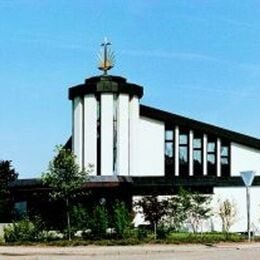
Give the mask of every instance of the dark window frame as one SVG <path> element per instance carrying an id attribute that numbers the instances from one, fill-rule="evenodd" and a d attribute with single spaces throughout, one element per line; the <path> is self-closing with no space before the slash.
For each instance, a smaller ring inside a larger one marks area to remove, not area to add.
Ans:
<path id="1" fill-rule="evenodd" d="M 193 137 L 192 151 L 193 163 L 193 175 L 196 176 L 203 176 L 203 170 L 204 158 L 203 154 L 204 148 L 204 142 L 203 133 L 194 132 Z M 194 157 L 195 151 L 200 151 L 201 155 L 201 165 L 199 165 L 196 163 L 195 162 L 195 155 Z M 201 146 L 199 147 L 195 147 L 194 144 L 194 140 L 196 139 L 200 139 L 201 143 Z"/>
<path id="2" fill-rule="evenodd" d="M 231 175 L 231 145 L 230 141 L 225 140 L 221 140 L 220 153 L 220 164 L 221 176 L 224 177 L 230 177 Z M 224 147 L 227 147 L 228 151 L 226 155 L 222 155 L 221 153 L 221 149 Z M 222 159 L 227 159 L 228 163 L 227 164 L 223 164 L 222 161 Z"/>
<path id="3" fill-rule="evenodd" d="M 212 176 L 217 176 L 217 137 L 213 136 L 208 136 L 207 141 L 207 156 L 206 160 L 207 164 L 207 175 Z M 208 157 L 211 156 L 209 155 L 214 156 L 215 163 L 213 164 L 210 163 Z M 209 145 L 210 143 L 214 143 L 214 151 L 209 151 Z"/>
<path id="4" fill-rule="evenodd" d="M 171 176 L 175 174 L 175 129 L 174 127 L 170 127 L 165 129 L 165 135 L 164 139 L 165 139 L 164 145 L 164 149 L 165 165 L 165 176 Z M 167 144 L 171 144 L 172 148 L 172 157 L 167 158 L 166 150 Z M 171 131 L 172 133 L 172 138 L 170 139 L 167 138 L 167 131 Z"/>
<path id="5" fill-rule="evenodd" d="M 189 134 L 189 129 L 184 128 L 180 128 L 179 131 L 179 145 L 178 149 L 179 157 L 179 176 L 184 177 L 188 177 L 189 175 L 189 162 L 190 164 L 189 155 L 189 145 L 190 141 Z M 184 163 L 181 163 L 180 151 L 181 149 L 179 148 L 186 148 L 187 157 L 187 161 L 184 165 Z M 182 134 L 187 136 L 187 141 L 186 143 L 182 143 L 180 142 Z"/>

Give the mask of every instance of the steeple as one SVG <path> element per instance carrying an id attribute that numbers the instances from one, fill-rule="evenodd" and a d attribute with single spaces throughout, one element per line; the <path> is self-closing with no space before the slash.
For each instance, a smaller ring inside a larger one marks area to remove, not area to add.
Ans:
<path id="1" fill-rule="evenodd" d="M 108 41 L 106 37 L 105 36 L 104 41 L 100 46 L 103 48 L 100 52 L 98 56 L 98 64 L 99 62 L 98 68 L 103 71 L 103 75 L 105 76 L 107 75 L 107 71 L 114 67 L 115 60 L 115 56 L 114 53 L 109 46 L 113 44 L 112 43 Z"/>

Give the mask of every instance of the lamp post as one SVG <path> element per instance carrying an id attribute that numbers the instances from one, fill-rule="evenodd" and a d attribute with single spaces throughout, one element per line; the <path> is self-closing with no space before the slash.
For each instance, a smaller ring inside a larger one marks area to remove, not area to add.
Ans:
<path id="1" fill-rule="evenodd" d="M 254 179 L 255 173 L 254 171 L 242 171 L 241 173 L 240 171 L 241 178 L 242 178 L 246 188 L 246 192 L 247 210 L 247 224 L 248 240 L 250 243 L 251 239 L 251 235 L 250 218 L 250 191 L 249 189 L 252 184 Z"/>

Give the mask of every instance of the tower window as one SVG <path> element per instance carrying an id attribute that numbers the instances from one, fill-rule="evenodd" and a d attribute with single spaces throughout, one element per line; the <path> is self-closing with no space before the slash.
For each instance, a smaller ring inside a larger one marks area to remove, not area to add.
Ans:
<path id="1" fill-rule="evenodd" d="M 101 105 L 100 96 L 98 96 L 96 97 L 97 101 L 97 175 L 101 175 Z"/>
<path id="2" fill-rule="evenodd" d="M 119 95 L 115 94 L 113 96 L 113 173 L 116 174 L 117 166 L 117 124 L 118 102 L 118 96 Z"/>

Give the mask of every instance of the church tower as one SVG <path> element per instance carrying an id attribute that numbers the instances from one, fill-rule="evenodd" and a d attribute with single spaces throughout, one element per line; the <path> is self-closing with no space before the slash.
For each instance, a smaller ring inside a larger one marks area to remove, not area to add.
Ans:
<path id="1" fill-rule="evenodd" d="M 77 85 L 69 89 L 69 98 L 72 102 L 72 123 L 73 127 L 72 134 L 72 148 L 80 168 L 86 168 L 90 165 L 94 165 L 92 175 L 111 176 L 116 175 L 125 176 L 137 174 L 138 168 L 138 150 L 137 146 L 138 142 L 139 101 L 143 95 L 143 88 L 135 84 L 128 83 L 126 79 L 122 77 L 108 75 L 107 71 L 113 67 L 113 54 L 109 48 L 110 43 L 106 41 L 101 45 L 103 48 L 103 54 L 100 60 L 100 64 L 99 69 L 103 70 L 103 75 L 89 78 L 85 80 L 84 84 Z"/>

